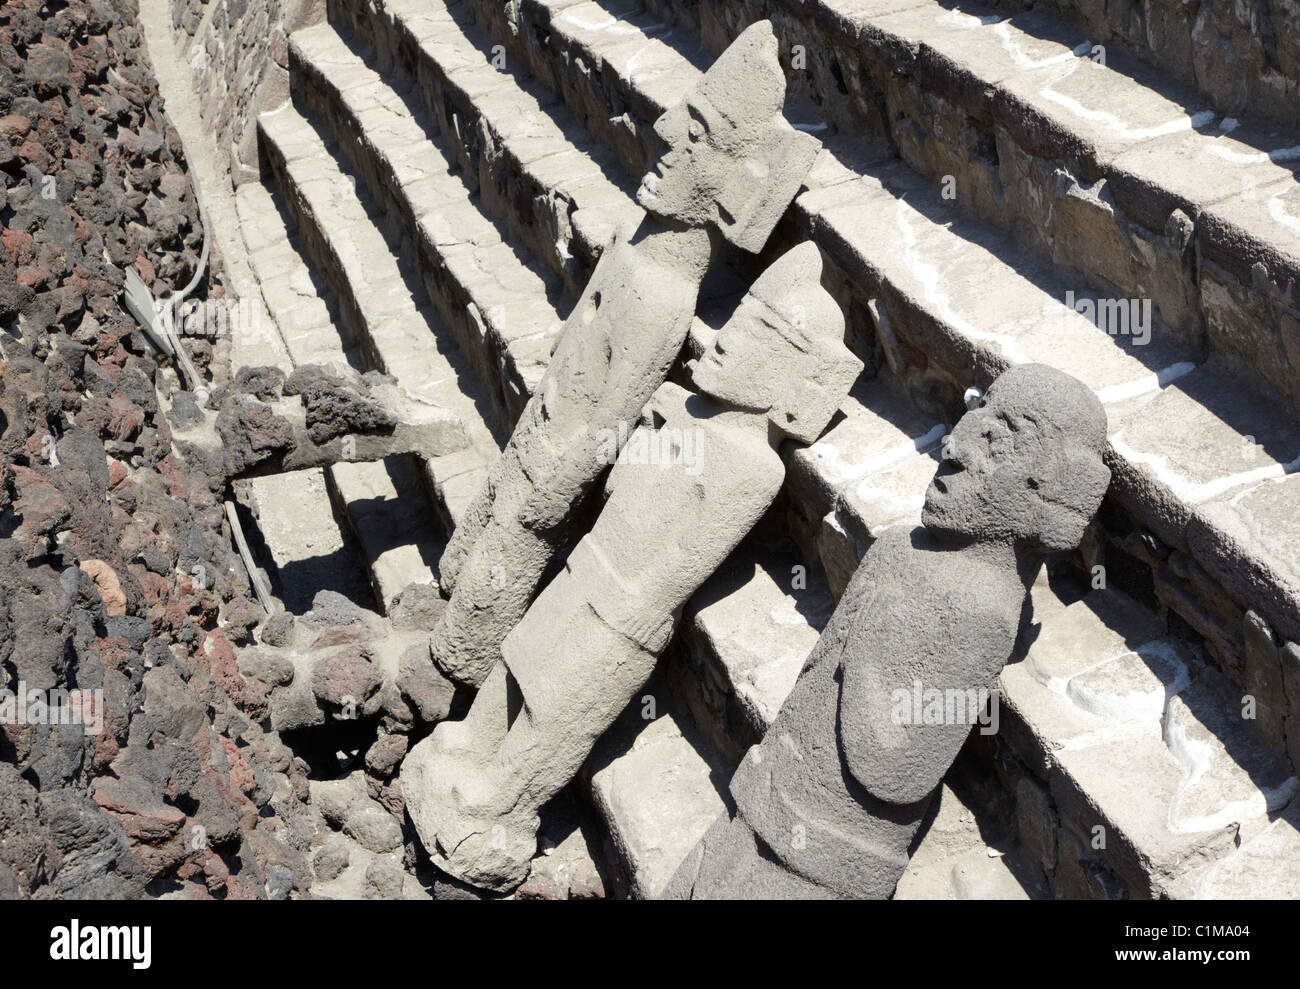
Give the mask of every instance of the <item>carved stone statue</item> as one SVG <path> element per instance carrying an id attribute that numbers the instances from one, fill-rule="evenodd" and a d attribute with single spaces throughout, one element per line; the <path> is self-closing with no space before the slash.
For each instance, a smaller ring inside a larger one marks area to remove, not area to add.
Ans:
<path id="1" fill-rule="evenodd" d="M 1009 370 L 994 382 L 981 406 L 964 415 L 952 433 L 944 460 L 926 494 L 922 528 L 886 531 L 866 554 L 786 702 L 760 745 L 751 748 L 730 783 L 737 813 L 720 817 L 680 867 L 664 894 L 671 898 L 890 897 L 907 864 L 909 848 L 938 785 L 970 732 L 971 716 L 922 717 L 906 709 L 906 697 L 937 690 L 945 697 L 988 696 L 1013 649 L 1030 587 L 1047 552 L 1076 548 L 1110 484 L 1103 458 L 1107 418 L 1097 398 L 1080 381 L 1046 366 L 1026 365 Z"/>
<path id="2" fill-rule="evenodd" d="M 484 486 L 454 532 L 440 564 L 443 586 L 452 598 L 432 636 L 431 654 L 442 671 L 459 682 L 478 687 L 499 657 L 501 642 L 523 615 L 547 567 L 568 545 L 570 520 L 609 462 L 601 456 L 598 425 L 614 429 L 635 421 L 679 354 L 691 321 L 701 280 L 725 240 L 756 253 L 799 188 L 820 143 L 790 127 L 781 115 L 786 86 L 769 22 L 753 24 L 728 48 L 692 90 L 654 125 L 668 149 L 639 187 L 638 200 L 649 213 L 630 237 L 620 233 L 605 250 L 585 291 L 561 331 L 548 369 Z"/>
<path id="3" fill-rule="evenodd" d="M 464 721 L 442 723 L 406 757 L 400 776 L 405 801 L 423 844 L 439 868 L 467 882 L 492 890 L 508 890 L 526 878 L 535 849 L 539 808 L 573 777 L 597 740 L 647 681 L 687 599 L 720 565 L 767 509 L 783 484 L 784 465 L 776 450 L 786 437 L 810 443 L 823 431 L 863 366 L 843 343 L 844 321 L 838 306 L 820 284 L 821 256 L 809 242 L 788 252 L 760 277 L 692 372 L 697 395 L 669 382 L 659 387 L 648 407 L 648 419 L 630 435 L 608 479 L 606 502 L 597 520 L 507 639 Z"/>

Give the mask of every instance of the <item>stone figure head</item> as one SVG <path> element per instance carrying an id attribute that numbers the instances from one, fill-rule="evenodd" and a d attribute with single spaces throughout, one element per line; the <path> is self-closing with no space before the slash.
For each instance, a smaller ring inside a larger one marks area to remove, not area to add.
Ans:
<path id="1" fill-rule="evenodd" d="M 926 494 L 922 520 L 929 529 L 982 541 L 1009 541 L 1026 549 L 1041 552 L 1073 549 L 1079 544 L 1109 485 L 1110 473 L 1103 461 L 1107 429 L 1107 417 L 1099 400 L 1081 381 L 1046 365 L 1026 364 L 1008 370 L 994 381 L 977 407 L 963 416 L 945 441 L 944 458 Z"/>
<path id="2" fill-rule="evenodd" d="M 659 118 L 653 128 L 668 147 L 644 178 L 637 195 L 640 206 L 661 217 L 695 227 L 713 224 L 729 241 L 746 250 L 757 252 L 798 190 L 821 144 L 813 137 L 793 129 L 782 115 L 787 81 L 777 58 L 778 46 L 769 21 L 760 21 L 747 28 L 722 54 L 691 91 Z"/>
<path id="3" fill-rule="evenodd" d="M 805 443 L 813 443 L 828 424 L 864 365 L 844 344 L 844 319 L 837 301 L 821 286 L 822 256 L 813 242 L 805 242 L 785 253 L 759 276 L 727 323 L 718 332 L 711 347 L 693 364 L 692 375 L 695 387 L 737 408 L 763 411 L 778 430 Z"/>

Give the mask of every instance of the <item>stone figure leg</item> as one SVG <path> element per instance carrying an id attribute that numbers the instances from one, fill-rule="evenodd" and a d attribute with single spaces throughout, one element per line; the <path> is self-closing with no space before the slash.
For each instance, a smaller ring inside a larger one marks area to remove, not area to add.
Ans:
<path id="1" fill-rule="evenodd" d="M 501 641 L 525 614 L 538 581 L 553 553 L 549 543 L 511 517 L 489 519 L 457 579 L 457 591 L 448 602 L 431 637 L 431 654 L 441 671 L 456 682 L 475 687 L 481 684 L 499 657 Z M 482 627 L 490 621 L 492 628 Z"/>
<path id="2" fill-rule="evenodd" d="M 575 776 L 601 735 L 611 726 L 652 674 L 657 657 L 639 649 L 618 667 L 619 690 L 610 689 L 600 695 L 578 689 L 550 691 L 535 704 L 524 694 L 523 706 L 514 719 L 485 776 L 504 805 L 539 808 Z M 556 671 L 557 675 L 574 674 L 573 684 L 581 684 L 600 671 L 592 664 L 574 665 L 574 670 Z"/>
<path id="3" fill-rule="evenodd" d="M 506 667 L 499 662 L 486 678 L 465 720 L 440 723 L 431 735 L 417 745 L 403 765 L 401 784 L 410 812 L 433 860 L 453 875 L 484 888 L 507 888 L 525 879 L 536 847 L 536 818 L 526 827 L 509 829 L 484 811 L 484 799 L 495 804 L 492 793 L 483 790 L 484 771 L 508 730 L 511 710 L 517 707 Z"/>
<path id="4" fill-rule="evenodd" d="M 505 737 L 510 725 L 510 687 L 508 673 L 502 663 L 498 662 L 481 686 L 466 717 L 460 721 L 446 721 L 439 724 L 435 730 L 440 750 L 447 760 L 458 760 L 467 764 L 482 764 L 488 760 Z"/>
<path id="5" fill-rule="evenodd" d="M 510 514 L 532 492 L 520 453 L 530 441 L 535 419 L 535 404 L 531 400 L 520 418 L 512 435 L 499 456 L 491 465 L 486 479 L 461 519 L 456 525 L 439 561 L 441 584 L 445 593 L 451 594 L 480 537 L 492 518 Z"/>
<path id="6" fill-rule="evenodd" d="M 833 893 L 789 870 L 774 857 L 742 817 L 721 814 L 692 850 L 659 896 L 663 899 L 834 899 Z"/>
<path id="7" fill-rule="evenodd" d="M 443 859 L 438 864 L 452 874 L 486 888 L 508 888 L 524 879 L 535 848 L 539 809 L 575 775 L 593 747 L 652 674 L 657 657 L 599 620 L 587 603 L 584 583 L 564 571 L 548 586 L 530 615 L 545 616 L 521 623 L 502 649 L 504 658 L 493 667 L 464 722 L 440 724 L 429 738 L 415 747 L 404 762 L 402 784 L 410 812 L 427 847 L 434 835 Z M 518 680 L 510 672 L 512 661 L 522 671 Z M 599 678 L 601 691 L 583 689 Z"/>
<path id="8" fill-rule="evenodd" d="M 439 561 L 440 585 L 445 595 L 452 595 L 460 571 L 477 540 L 493 515 L 496 488 L 495 481 L 496 465 L 502 461 L 500 457 L 495 462 L 484 485 L 480 488 L 456 525 Z M 503 451 L 502 458 L 507 455 Z"/>

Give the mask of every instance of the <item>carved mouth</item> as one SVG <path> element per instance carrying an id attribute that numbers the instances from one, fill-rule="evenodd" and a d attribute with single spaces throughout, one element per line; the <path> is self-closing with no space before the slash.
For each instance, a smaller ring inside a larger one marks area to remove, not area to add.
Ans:
<path id="1" fill-rule="evenodd" d="M 674 169 L 677 156 L 676 152 L 669 150 L 664 153 L 651 167 L 651 173 L 656 174 L 658 178 L 662 179 L 667 177 L 669 172 Z"/>

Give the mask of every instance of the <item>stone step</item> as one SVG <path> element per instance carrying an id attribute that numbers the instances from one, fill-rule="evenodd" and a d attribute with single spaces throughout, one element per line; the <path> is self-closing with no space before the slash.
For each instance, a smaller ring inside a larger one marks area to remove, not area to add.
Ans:
<path id="1" fill-rule="evenodd" d="M 344 510 L 368 559 L 371 582 L 377 600 L 384 614 L 402 590 L 412 583 L 436 583 L 439 579 L 438 562 L 446 543 L 445 531 L 437 520 L 420 475 L 420 468 L 409 458 L 392 458 L 383 461 L 332 465 L 328 472 L 331 494 Z"/>
<path id="2" fill-rule="evenodd" d="M 1240 689 L 1166 633 L 1155 618 L 1116 590 L 1095 590 L 1068 604 L 1042 582 L 1034 589 L 1034 618 L 1040 629 L 1024 660 L 1006 667 L 1000 680 L 1000 744 L 1006 748 L 999 766 L 1017 797 L 1022 842 L 1035 846 L 1058 894 L 1197 899 L 1243 867 L 1237 848 L 1281 839 L 1272 819 L 1293 802 L 1297 781 L 1291 766 L 1262 743 Z M 1260 877 L 1259 895 L 1291 899 L 1300 893 L 1300 873 L 1291 868 Z"/>
<path id="3" fill-rule="evenodd" d="M 389 238 L 388 249 L 411 259 L 430 301 L 468 359 L 492 410 L 491 420 L 505 435 L 541 376 L 561 317 L 557 310 L 564 296 L 562 280 L 512 244 L 509 227 L 488 217 L 484 204 L 435 128 L 427 128 L 405 98 L 347 47 L 327 24 L 303 32 L 307 37 L 292 44 L 298 68 L 292 81 L 294 97 L 338 150 L 341 167 L 360 182 Z M 317 69 L 306 68 L 313 57 L 321 60 Z M 466 379 L 462 384 L 469 391 L 474 384 Z"/>
<path id="4" fill-rule="evenodd" d="M 1173 348 L 1155 326 L 1151 338 L 1105 332 L 1106 320 L 1085 315 L 1118 312 L 1070 272 L 1070 257 L 1042 260 L 996 226 L 965 214 L 906 149 L 847 139 L 828 130 L 817 132 L 827 143 L 792 211 L 793 231 L 813 237 L 831 261 L 825 280 L 841 298 L 853 335 L 878 343 L 890 368 L 923 406 L 938 379 L 957 392 L 971 384 L 982 387 L 1013 362 L 1038 361 L 1058 366 L 1093 387 L 1109 411 L 1114 479 L 1110 500 L 1141 537 L 1107 533 L 1116 576 L 1132 571 L 1128 589 L 1205 638 L 1215 660 L 1248 690 L 1262 685 L 1280 726 L 1289 706 L 1280 684 L 1300 655 L 1292 645 L 1300 632 L 1300 535 L 1294 528 L 1300 485 L 1290 479 L 1300 467 L 1300 429 L 1279 399 L 1250 379 L 1229 356 L 1197 365 L 1197 354 Z M 556 91 L 633 169 L 643 167 L 654 146 L 648 132 L 655 115 L 693 84 L 707 60 L 689 32 L 652 19 L 634 4 L 522 0 L 508 24 L 498 6 L 470 0 L 477 17 L 506 48 Z M 857 25 L 864 38 L 877 38 L 892 7 L 886 2 L 808 27 L 800 39 L 815 62 L 814 40 Z M 1242 651 L 1241 616 L 1253 609 L 1262 617 L 1282 649 L 1253 674 Z M 842 547 L 851 532 L 865 550 L 847 511 L 820 521 L 808 512 L 808 535 Z M 968 54 L 957 44 L 950 57 L 977 61 L 981 28 L 940 26 L 975 45 Z M 1124 77 L 1078 68 L 1106 97 Z M 1274 731 L 1271 744 L 1300 752 L 1300 718 L 1292 718 L 1294 740 Z M 1179 182 L 1231 172 L 1186 166 L 1174 170 Z M 1173 549 L 1175 565 L 1205 579 L 1187 588 L 1184 575 L 1160 573 Z M 1168 148 L 1168 141 L 1136 141 L 1123 159 Z M 824 488 L 841 496 L 853 482 L 832 462 L 825 467 L 840 478 Z M 1107 255 L 1159 256 L 1116 242 Z M 1026 186 L 1025 199 L 1053 204 L 1057 195 Z M 1083 114 L 1095 149 L 1105 127 Z M 1187 205 L 1201 237 L 1210 215 Z M 1228 619 L 1216 622 L 1219 597 L 1231 602 Z M 999 222 L 1010 214 L 1010 190 L 999 201 Z M 716 24 L 708 47 L 716 51 L 725 38 Z M 825 558 L 832 579 L 842 576 L 843 564 Z M 1159 548 L 1145 555 L 1130 542 L 1153 543 Z M 1179 131 L 1185 141 L 1208 141 L 1195 131 Z M 824 0 L 799 8 L 830 12 Z M 822 99 L 823 111 L 851 101 Z M 1242 308 L 1247 296 L 1219 294 Z M 1215 145 L 1221 151 L 1240 135 L 1235 132 Z M 1147 103 L 1135 97 L 1134 113 L 1147 113 Z M 1186 162 L 1210 161 L 1202 148 Z M 1048 229 L 1047 221 L 1033 217 L 1028 226 Z M 1066 239 L 1075 244 L 1087 239 L 1077 230 Z M 857 486 L 875 487 L 864 473 Z M 1159 185 L 1143 185 L 1159 200 Z"/>
<path id="5" fill-rule="evenodd" d="M 336 592 L 366 608 L 375 608 L 373 586 L 368 559 L 355 536 L 347 515 L 337 510 L 325 469 L 308 470 L 238 481 L 232 486 L 235 499 L 245 508 L 253 520 L 270 559 L 267 567 L 269 585 L 286 611 L 300 616 L 310 610 L 315 593 L 321 589 Z"/>
<path id="6" fill-rule="evenodd" d="M 319 135 L 289 104 L 258 119 L 262 147 L 276 175 L 287 208 L 294 218 L 305 250 L 316 269 L 338 296 L 340 322 L 355 341 L 364 367 L 394 375 L 407 393 L 454 411 L 465 424 L 471 443 L 466 450 L 421 461 L 420 471 L 445 533 L 460 515 L 500 447 L 485 417 L 488 407 L 464 357 L 392 253 L 348 177 L 338 167 Z M 434 521 L 421 502 L 412 502 L 409 512 L 398 508 L 399 488 L 410 489 L 401 474 L 395 480 L 383 467 L 342 471 L 335 484 L 361 483 L 354 494 L 378 507 L 388 501 L 372 530 L 377 555 L 394 554 L 396 579 L 411 572 L 401 561 L 413 564 L 414 556 L 400 547 L 414 544 L 427 574 L 420 582 L 434 579 L 428 564 L 440 554 L 438 547 L 417 537 Z M 409 580 L 394 587 L 385 580 L 385 602 Z M 292 289 L 293 273 L 285 274 L 286 289 Z M 401 511 L 406 521 L 398 523 L 391 512 Z"/>
<path id="7" fill-rule="evenodd" d="M 371 10 L 349 2 L 330 2 L 330 18 L 359 51 L 366 44 L 369 64 L 389 78 L 404 77 L 408 108 L 430 134 L 437 131 L 487 213 L 508 225 L 510 240 L 523 246 L 563 280 L 570 298 L 579 297 L 604 247 L 618 227 L 639 222 L 642 212 L 633 199 L 637 182 L 625 173 L 612 153 L 591 139 L 550 92 L 520 72 L 459 4 L 384 1 Z M 291 71 L 307 93 L 324 90 L 324 107 L 346 104 L 367 134 L 375 127 L 412 130 L 387 118 L 401 109 L 390 99 L 376 107 L 374 97 L 381 92 L 362 62 L 328 24 L 294 33 L 290 47 Z"/>
<path id="8" fill-rule="evenodd" d="M 1300 410 L 1300 135 L 1218 116 L 1205 100 L 1114 50 L 1097 62 L 1087 35 L 1043 10 L 1013 16 L 971 3 L 956 11 L 934 0 L 777 0 L 690 5 L 648 0 L 645 5 L 618 0 L 521 0 L 507 21 L 499 4 L 470 0 L 476 14 L 496 37 L 577 107 L 609 109 L 608 116 L 647 114 L 619 127 L 638 136 L 637 144 L 602 134 L 637 173 L 654 147 L 649 122 L 747 24 L 761 16 L 773 19 L 785 64 L 796 63 L 791 98 L 817 107 L 824 120 L 802 122 L 823 134 L 881 141 L 945 198 L 946 211 L 980 217 L 1070 273 L 1076 295 L 1087 287 L 1112 300 L 1150 299 L 1163 338 L 1195 354 L 1221 353 L 1239 362 Z"/>
<path id="9" fill-rule="evenodd" d="M 821 566 L 809 566 L 788 546 L 772 546 L 760 535 L 751 535 L 688 602 L 663 664 L 665 680 L 675 697 L 679 698 L 712 747 L 735 765 L 749 748 L 760 741 L 779 710 L 833 610 L 835 602 Z"/>
<path id="10" fill-rule="evenodd" d="M 894 900 L 1029 900 L 1050 899 L 1051 895 L 1026 849 L 995 823 L 990 823 L 988 811 L 946 782 L 941 785 L 931 819 L 923 827 L 922 836 L 894 893 Z M 956 766 L 950 777 L 961 771 Z"/>
<path id="11" fill-rule="evenodd" d="M 1269 749 L 1242 715 L 1241 690 L 1163 631 L 1155 617 L 1116 590 L 1095 590 L 1066 603 L 1043 578 L 1035 587 L 1027 654 L 1002 672 L 994 736 L 973 735 L 968 747 L 991 742 L 1004 793 L 1015 796 L 1003 822 L 1026 851 L 1017 875 L 1040 876 L 1056 897 L 1196 897 L 1230 864 L 1237 845 L 1270 833 L 1270 818 L 1291 802 L 1297 784 L 1290 766 Z M 711 745 L 719 745 L 731 765 L 761 737 L 778 711 L 835 605 L 828 587 L 815 573 L 795 582 L 797 557 L 757 546 L 751 538 L 688 604 L 667 662 L 666 681 L 685 702 Z M 1271 896 L 1289 897 L 1300 893 L 1300 872 L 1290 869 L 1269 880 Z M 978 818 L 989 819 L 993 807 L 967 800 Z M 1260 839 L 1264 844 L 1293 841 L 1290 832 Z"/>
<path id="12" fill-rule="evenodd" d="M 675 706 L 669 693 L 656 676 L 597 744 L 580 775 L 592 804 L 607 833 L 609 860 L 615 864 L 614 893 L 623 898 L 652 899 L 661 893 L 683 859 L 727 805 L 723 797 L 735 763 L 720 756 L 696 729 L 689 715 Z"/>
<path id="13" fill-rule="evenodd" d="M 1188 4 L 1133 7 L 1123 16 L 1109 15 L 1105 7 L 1076 0 L 1049 0 L 1044 6 L 1057 11 L 1067 22 L 1080 25 L 1104 53 L 1117 45 L 1189 88 L 1194 88 L 1211 100 L 1221 113 L 1271 120 L 1294 131 L 1300 129 L 1300 39 L 1295 28 L 1296 8 L 1284 4 L 1257 8 L 1241 8 L 1234 5 L 1195 6 Z M 997 0 L 994 7 L 1019 12 L 1035 5 L 1029 0 Z"/>
<path id="14" fill-rule="evenodd" d="M 315 503 L 309 512 L 317 525 L 322 524 L 332 498 L 356 536 L 374 597 L 383 609 L 408 583 L 437 580 L 436 562 L 445 543 L 444 529 L 436 522 L 427 496 L 419 485 L 412 485 L 413 458 L 401 457 L 384 462 L 333 465 L 294 482 L 326 497 L 324 504 Z M 266 302 L 269 325 L 238 327 L 248 339 L 247 349 L 265 361 L 282 339 L 284 371 L 310 363 L 366 368 L 360 345 L 342 329 L 323 296 L 329 292 L 316 284 L 270 192 L 259 184 L 245 183 L 236 194 L 236 206 L 250 264 Z M 275 557 L 273 538 L 279 531 L 282 541 L 293 542 L 289 524 L 294 508 L 282 503 L 287 491 L 284 479 L 272 478 L 250 482 L 258 491 L 259 523 Z M 345 553 L 347 544 L 334 547 L 325 532 L 320 540 L 322 552 Z M 320 565 L 304 557 L 292 562 L 319 575 Z M 336 589 L 337 574 L 321 585 Z M 283 575 L 288 569 L 278 557 Z M 305 500 L 297 511 L 307 511 Z"/>

